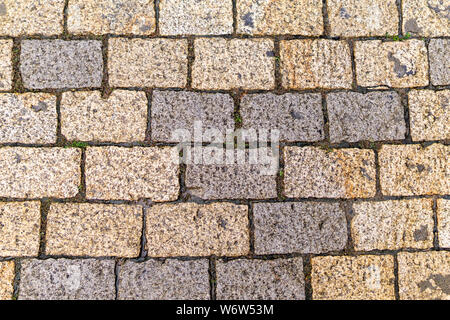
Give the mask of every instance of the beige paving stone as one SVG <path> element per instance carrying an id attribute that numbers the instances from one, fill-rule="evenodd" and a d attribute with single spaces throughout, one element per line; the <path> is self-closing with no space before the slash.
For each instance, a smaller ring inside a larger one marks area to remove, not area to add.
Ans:
<path id="1" fill-rule="evenodd" d="M 437 209 L 438 231 L 439 243 L 440 247 L 450 248 L 450 199 L 437 199 Z"/>
<path id="2" fill-rule="evenodd" d="M 274 45 L 272 40 L 266 39 L 238 39 L 203 38 L 195 40 L 195 59 L 192 71 L 192 86 L 197 89 L 211 90 L 218 89 L 228 90 L 236 88 L 247 89 L 273 89 L 275 84 L 275 59 L 273 55 Z"/>
<path id="3" fill-rule="evenodd" d="M 352 69 L 349 45 L 344 41 L 327 40 L 325 39 L 315 40 L 307 39 L 305 40 L 295 40 L 281 41 L 280 47 L 281 79 L 284 88 L 297 89 L 328 88 L 328 89 L 339 88 L 351 88 L 352 84 Z"/>
<path id="4" fill-rule="evenodd" d="M 81 157 L 81 151 L 77 148 L 34 148 L 12 147 L 0 148 L 0 186 L 0 197 L 25 198 L 41 198 L 45 197 L 64 198 L 68 198 L 76 196 L 79 191 L 78 189 L 81 179 L 80 167 Z"/>
<path id="5" fill-rule="evenodd" d="M 450 252 L 442 251 L 433 251 L 431 252 L 418 252 L 414 253 L 402 252 L 398 253 L 398 266 L 399 288 L 400 299 L 405 300 L 450 300 L 450 290 L 449 286 L 450 280 Z"/>
<path id="6" fill-rule="evenodd" d="M 182 1 L 176 0 L 161 0 L 159 3 L 159 26 L 161 35 L 218 35 L 231 34 L 233 31 L 233 6 L 232 1 L 226 0 L 205 0 L 201 1 L 195 0 L 186 0 Z"/>
<path id="7" fill-rule="evenodd" d="M 450 39 L 431 39 L 428 47 L 429 51 L 430 71 L 430 75 L 431 81 L 433 85 L 450 85 Z"/>
<path id="8" fill-rule="evenodd" d="M 11 300 L 13 297 L 13 290 L 14 292 L 13 283 L 15 275 L 15 265 L 14 261 L 2 261 L 4 262 L 0 262 L 0 300 Z"/>
<path id="9" fill-rule="evenodd" d="M 315 147 L 284 147 L 284 154 L 285 165 L 284 176 L 284 181 L 285 189 L 284 193 L 287 197 L 314 198 L 364 198 L 374 196 L 376 191 L 375 172 L 375 157 L 372 150 L 350 149 L 325 150 Z"/>
<path id="10" fill-rule="evenodd" d="M 177 199 L 179 191 L 179 165 L 174 161 L 178 159 L 175 148 L 166 147 L 162 148 L 154 147 L 135 147 L 131 148 L 113 147 L 93 147 L 86 150 L 86 194 L 87 198 L 97 199 L 120 200 L 135 200 L 143 198 L 147 198 L 155 201 L 171 201 Z"/>
<path id="11" fill-rule="evenodd" d="M 330 26 L 330 30 L 331 36 L 357 37 L 362 36 L 384 36 L 386 33 L 391 34 L 398 34 L 398 11 L 395 0 L 330 0 L 327 1 L 328 15 Z"/>
<path id="12" fill-rule="evenodd" d="M 146 225 L 146 232 L 147 240 L 146 247 L 149 256 L 158 257 L 187 256 L 207 256 L 211 255 L 222 256 L 237 256 L 249 254 L 249 226 L 247 206 L 228 203 L 199 204 L 191 203 L 180 203 L 178 204 L 165 204 L 155 205 L 147 210 Z"/>
<path id="13" fill-rule="evenodd" d="M 142 230 L 142 207 L 134 205 L 122 205 L 74 203 L 52 203 L 47 218 L 46 247 L 46 254 L 51 255 L 80 256 L 87 256 L 98 257 L 102 256 L 135 257 L 139 256 Z"/>
<path id="14" fill-rule="evenodd" d="M 82 34 L 91 33 L 96 35 L 103 34 L 121 34 L 148 35 L 154 33 L 156 29 L 155 13 L 153 1 L 137 0 L 69 0 L 67 25 L 69 33 L 78 34 Z"/>
<path id="15" fill-rule="evenodd" d="M 13 40 L 0 40 L 0 90 L 10 90 L 12 87 L 12 78 L 13 74 L 12 63 L 12 56 Z M 0 8 L 1 11 L 1 5 Z"/>
<path id="16" fill-rule="evenodd" d="M 109 82 L 111 86 L 118 87 L 184 87 L 187 82 L 187 59 L 188 49 L 187 40 L 179 39 L 136 39 L 114 38 L 109 40 L 108 59 Z"/>
<path id="17" fill-rule="evenodd" d="M 237 33 L 257 35 L 288 34 L 311 36 L 317 36 L 323 33 L 322 0 L 299 0 L 295 1 L 287 0 L 239 0 L 237 3 Z"/>
<path id="18" fill-rule="evenodd" d="M 391 256 L 382 256 L 368 255 L 364 256 L 349 257 L 345 256 L 335 257 L 331 256 L 323 257 L 316 257 L 312 258 L 312 278 L 313 300 L 395 300 L 394 285 L 394 258 Z"/>
<path id="19" fill-rule="evenodd" d="M 41 221 L 40 204 L 37 200 L 32 202 L 6 202 L 0 203 L 0 256 L 6 257 L 10 256 L 14 257 L 33 256 L 37 256 L 39 251 L 40 231 L 40 219 Z"/>
<path id="20" fill-rule="evenodd" d="M 433 199 L 413 199 L 411 200 L 402 200 L 367 202 L 360 202 L 353 204 L 354 216 L 351 223 L 351 232 L 355 250 L 359 251 L 382 250 L 396 250 L 404 248 L 429 249 L 433 248 L 433 240 L 434 236 L 433 231 L 434 226 L 433 211 Z"/>
<path id="21" fill-rule="evenodd" d="M 383 194 L 394 196 L 448 194 L 450 193 L 450 147 L 442 144 L 433 144 L 425 148 L 419 145 L 386 145 L 382 146 L 379 156 L 381 189 Z"/>
<path id="22" fill-rule="evenodd" d="M 45 3 L 40 0 L 2 0 L 0 3 L 0 35 L 5 36 L 10 36 L 14 37 L 22 35 L 42 35 L 47 36 L 61 34 L 63 31 L 63 16 L 65 0 L 46 0 Z"/>
<path id="23" fill-rule="evenodd" d="M 61 132 L 67 140 L 87 141 L 129 142 L 144 141 L 147 124 L 147 106 L 148 102 L 145 93 L 141 91 L 136 91 L 114 90 L 108 98 L 101 98 L 101 91 L 95 91 L 67 92 L 63 93 L 61 103 Z"/>
<path id="24" fill-rule="evenodd" d="M 10 93 L 0 94 L 0 142 L 5 143 L 22 143 L 35 144 L 56 143 L 57 122 L 56 96 L 45 93 L 26 93 L 22 94 Z"/>
<path id="25" fill-rule="evenodd" d="M 439 140 L 450 139 L 450 90 L 435 91 L 429 90 L 414 90 L 409 92 L 408 96 L 409 102 L 409 109 L 411 129 L 411 136 L 414 141 Z"/>
<path id="26" fill-rule="evenodd" d="M 414 35 L 421 36 L 431 37 L 448 36 L 450 28 L 450 0 L 404 0 L 402 3 L 403 25 L 403 32 L 408 32 Z"/>
<path id="27" fill-rule="evenodd" d="M 426 86 L 429 82 L 428 77 L 428 64 L 427 51 L 424 41 L 414 39 L 406 41 L 382 42 L 381 40 L 359 41 L 355 42 L 355 57 L 357 84 L 364 87 L 378 87 L 382 86 L 403 88 L 410 87 Z"/>

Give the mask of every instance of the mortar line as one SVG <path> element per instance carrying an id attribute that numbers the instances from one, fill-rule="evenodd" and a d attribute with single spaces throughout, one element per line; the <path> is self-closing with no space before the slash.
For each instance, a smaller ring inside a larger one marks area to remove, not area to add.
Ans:
<path id="1" fill-rule="evenodd" d="M 313 300 L 313 296 L 312 277 L 312 254 L 306 254 L 302 256 L 303 264 L 304 283 L 305 287 L 305 300 Z"/>
<path id="2" fill-rule="evenodd" d="M 254 220 L 253 203 L 249 202 L 247 206 L 248 210 L 248 219 L 249 223 L 248 227 L 249 235 L 249 241 L 250 255 L 255 255 L 255 227 Z"/>
<path id="3" fill-rule="evenodd" d="M 144 141 L 151 144 L 152 142 L 152 123 L 151 125 L 152 117 L 152 103 L 154 89 L 150 89 L 145 91 L 145 93 L 147 100 L 147 119 L 145 136 Z"/>
<path id="4" fill-rule="evenodd" d="M 275 59 L 274 60 L 275 65 L 274 69 L 275 85 L 275 92 L 282 92 L 283 88 L 282 82 L 281 63 L 281 42 L 279 37 L 275 37 L 274 42 L 274 55 Z"/>
<path id="5" fill-rule="evenodd" d="M 193 66 L 195 59 L 195 46 L 194 37 L 189 37 L 188 40 L 188 48 L 187 67 L 187 76 L 186 89 L 192 89 L 192 74 Z"/>
<path id="6" fill-rule="evenodd" d="M 373 150 L 374 154 L 375 168 L 375 181 L 376 193 L 375 197 L 378 198 L 382 199 L 383 197 L 382 189 L 381 184 L 381 174 L 380 155 L 380 148 L 379 150 L 378 148 Z"/>
<path id="7" fill-rule="evenodd" d="M 329 17 L 327 0 L 322 0 L 322 8 L 323 26 L 323 32 L 322 36 L 326 38 L 329 37 L 330 33 L 330 28 Z"/>
<path id="8" fill-rule="evenodd" d="M 12 81 L 11 92 L 13 92 L 22 93 L 26 91 L 24 87 L 20 70 L 20 64 L 21 46 L 21 42 L 20 38 L 13 38 L 13 44 L 11 57 L 12 69 Z"/>
<path id="9" fill-rule="evenodd" d="M 103 68 L 102 72 L 101 95 L 103 99 L 105 99 L 109 97 L 109 96 L 112 92 L 112 90 L 109 85 L 109 81 L 108 64 L 109 56 L 108 52 L 109 48 L 109 37 L 106 35 L 102 37 L 102 56 Z"/>
<path id="10" fill-rule="evenodd" d="M 403 36 L 403 11 L 402 13 L 403 1 L 401 0 L 396 0 L 396 4 L 398 12 L 398 34 L 399 36 Z"/>
<path id="11" fill-rule="evenodd" d="M 63 30 L 62 37 L 65 38 L 69 38 L 68 25 L 68 14 L 69 0 L 65 0 L 63 11 Z"/>
<path id="12" fill-rule="evenodd" d="M 433 224 L 434 222 L 433 231 L 433 245 L 434 249 L 439 250 L 440 245 L 439 238 L 439 227 L 437 202 L 437 198 L 435 195 L 433 198 Z"/>
<path id="13" fill-rule="evenodd" d="M 21 261 L 18 259 L 16 258 L 12 261 L 14 261 L 14 271 L 13 288 L 13 292 L 12 299 L 14 300 L 18 300 L 19 297 L 21 272 Z"/>
<path id="14" fill-rule="evenodd" d="M 396 253 L 393 254 L 394 266 L 394 288 L 395 300 L 400 300 L 399 287 L 399 281 L 398 262 L 398 254 Z"/>
<path id="15" fill-rule="evenodd" d="M 145 259 L 147 256 L 146 243 L 147 245 L 146 231 L 147 233 L 147 221 L 146 223 L 147 217 L 147 206 L 144 204 L 142 207 L 142 225 L 141 242 L 141 246 L 140 250 L 139 259 Z"/>
<path id="16" fill-rule="evenodd" d="M 217 283 L 216 264 L 216 260 L 215 256 L 210 256 L 209 259 L 209 267 L 208 271 L 209 277 L 210 299 L 211 300 L 217 300 Z"/>
<path id="17" fill-rule="evenodd" d="M 121 259 L 117 258 L 115 260 L 114 270 L 115 282 L 114 288 L 115 286 L 115 295 L 114 300 L 118 300 L 119 290 L 120 280 L 119 276 L 120 270 L 120 260 Z"/>
<path id="18" fill-rule="evenodd" d="M 86 181 L 86 148 L 81 148 L 81 152 L 80 171 L 80 179 L 79 192 L 77 196 L 80 200 L 86 200 L 86 194 L 87 190 Z"/>
<path id="19" fill-rule="evenodd" d="M 65 145 L 66 141 L 65 137 L 62 134 L 62 120 L 61 107 L 62 97 L 62 93 L 57 93 L 55 94 L 56 98 L 56 112 L 57 118 L 56 137 L 56 145 L 62 146 Z"/>
<path id="20" fill-rule="evenodd" d="M 331 144 L 330 129 L 329 118 L 327 102 L 327 94 L 322 92 L 321 95 L 321 100 L 323 119 L 323 128 L 324 132 L 323 139 L 325 143 Z"/>
<path id="21" fill-rule="evenodd" d="M 339 206 L 345 213 L 346 224 L 347 232 L 347 240 L 346 245 L 344 249 L 345 254 L 352 255 L 356 252 L 355 248 L 352 234 L 351 225 L 354 213 L 353 210 L 353 201 L 354 200 L 350 199 L 349 200 L 341 202 Z"/>
<path id="22" fill-rule="evenodd" d="M 154 0 L 155 19 L 155 36 L 159 36 L 160 34 L 160 22 L 159 24 L 160 16 L 160 0 Z"/>
<path id="23" fill-rule="evenodd" d="M 237 5 L 236 0 L 232 0 L 232 13 L 233 21 L 232 25 L 233 27 L 232 35 L 237 35 L 238 25 L 238 18 Z"/>
<path id="24" fill-rule="evenodd" d="M 404 111 L 405 129 L 406 127 L 405 140 L 406 144 L 411 143 L 413 142 L 411 132 L 410 112 L 409 107 L 409 95 L 410 89 L 398 89 L 397 91 L 401 98 L 401 104 L 403 105 Z"/>
<path id="25" fill-rule="evenodd" d="M 47 218 L 51 203 L 49 200 L 41 200 L 40 205 L 40 218 L 39 243 L 38 258 L 41 258 L 45 256 L 46 250 L 46 242 L 47 222 Z"/>
<path id="26" fill-rule="evenodd" d="M 352 90 L 354 91 L 358 91 L 359 88 L 357 82 L 357 72 L 356 68 L 355 51 L 355 44 L 353 40 L 350 39 L 346 41 L 349 47 L 350 53 L 351 62 L 352 76 Z"/>

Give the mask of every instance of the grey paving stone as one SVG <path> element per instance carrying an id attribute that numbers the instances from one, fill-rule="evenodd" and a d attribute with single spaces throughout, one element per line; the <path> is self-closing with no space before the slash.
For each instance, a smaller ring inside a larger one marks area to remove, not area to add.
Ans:
<path id="1" fill-rule="evenodd" d="M 284 254 L 297 252 L 302 253 L 322 253 L 332 251 L 336 251 L 344 249 L 347 241 L 347 232 L 345 212 L 340 207 L 338 203 L 327 203 L 303 202 L 301 203 L 257 203 L 253 205 L 254 223 L 255 229 L 254 234 L 255 250 L 256 254 Z"/>
<path id="2" fill-rule="evenodd" d="M 431 39 L 429 46 L 430 72 L 431 80 L 433 85 L 450 85 L 450 39 Z"/>
<path id="3" fill-rule="evenodd" d="M 30 89 L 39 89 L 52 88 L 56 89 L 67 88 L 100 87 L 102 82 L 103 66 L 101 41 L 90 40 L 76 41 L 54 40 L 24 40 L 21 44 L 20 69 L 24 86 Z"/>
<path id="4" fill-rule="evenodd" d="M 364 94 L 353 92 L 340 92 L 327 94 L 327 106 L 329 118 L 330 132 L 330 136 L 331 142 L 354 142 L 366 140 L 370 141 L 401 140 L 405 138 L 406 130 L 403 107 L 402 107 L 399 95 L 395 92 L 372 92 Z"/>
<path id="5" fill-rule="evenodd" d="M 114 299 L 115 295 L 115 276 L 114 272 L 115 262 L 112 260 L 95 260 L 91 259 L 81 260 L 57 259 L 38 260 L 24 260 L 21 264 L 21 278 L 19 292 L 19 299 L 28 300 L 99 300 Z"/>
<path id="6" fill-rule="evenodd" d="M 217 280 L 217 298 L 220 300 L 288 300 L 292 299 L 299 300 L 305 299 L 303 264 L 302 258 L 298 258 L 269 260 L 234 260 L 226 262 L 218 261 L 216 266 Z"/>
<path id="7" fill-rule="evenodd" d="M 119 283 L 118 298 L 122 300 L 143 300 L 147 299 L 152 300 L 204 300 L 209 299 L 209 264 L 207 259 L 189 261 L 169 260 L 161 261 L 151 260 L 141 263 L 130 261 L 125 262 L 119 269 Z"/>

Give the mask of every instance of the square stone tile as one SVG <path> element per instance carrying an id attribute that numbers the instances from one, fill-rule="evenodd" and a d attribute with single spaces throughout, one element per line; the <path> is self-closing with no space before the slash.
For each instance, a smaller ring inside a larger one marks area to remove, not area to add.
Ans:
<path id="1" fill-rule="evenodd" d="M 419 36 L 431 37 L 448 36 L 450 28 L 450 0 L 403 0 L 402 3 L 403 25 L 403 33 L 409 32 L 414 35 Z"/>
<path id="2" fill-rule="evenodd" d="M 432 84 L 436 86 L 441 85 L 450 85 L 450 39 L 431 39 L 429 45 L 430 74 Z"/>

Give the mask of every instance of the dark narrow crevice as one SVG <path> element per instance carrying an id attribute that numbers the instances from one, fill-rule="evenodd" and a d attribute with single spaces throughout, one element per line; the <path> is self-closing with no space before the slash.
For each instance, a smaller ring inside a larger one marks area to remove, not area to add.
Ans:
<path id="1" fill-rule="evenodd" d="M 305 300 L 312 300 L 313 298 L 312 276 L 312 264 L 311 259 L 312 261 L 312 255 L 308 254 L 309 255 L 305 255 L 302 257 L 303 261 L 303 269 L 305 285 Z"/>
<path id="2" fill-rule="evenodd" d="M 394 260 L 394 288 L 395 300 L 400 300 L 399 287 L 399 280 L 398 261 L 398 255 L 396 252 L 393 256 Z"/>
<path id="3" fill-rule="evenodd" d="M 102 39 L 102 50 L 103 70 L 102 77 L 101 92 L 102 90 L 101 95 L 103 99 L 107 99 L 110 95 L 112 92 L 112 90 L 109 85 L 108 63 L 108 55 L 109 37 L 107 36 L 103 36 Z"/>
<path id="4" fill-rule="evenodd" d="M 216 258 L 213 256 L 212 255 L 209 259 L 209 273 L 210 293 L 210 300 L 216 300 L 217 281 L 216 268 Z"/>
<path id="5" fill-rule="evenodd" d="M 403 0 L 396 0 L 396 4 L 398 12 L 398 22 L 399 20 L 398 27 L 398 34 L 399 36 L 403 36 L 403 19 L 402 8 L 402 4 Z"/>
<path id="6" fill-rule="evenodd" d="M 248 203 L 248 214 L 249 226 L 248 224 L 249 232 L 250 254 L 250 255 L 254 255 L 255 253 L 255 235 L 254 237 L 255 231 L 254 219 L 253 210 L 253 205 L 252 203 Z"/>
<path id="7" fill-rule="evenodd" d="M 47 221 L 48 213 L 50 209 L 51 202 L 49 200 L 43 199 L 42 201 L 41 199 L 40 212 L 41 217 L 40 224 L 40 229 L 39 234 L 40 238 L 39 243 L 39 248 L 38 257 L 40 258 L 45 257 L 46 247 L 46 239 Z"/>
<path id="8" fill-rule="evenodd" d="M 118 300 L 119 298 L 119 292 L 120 280 L 119 276 L 120 272 L 120 268 L 121 260 L 119 259 L 115 259 L 115 265 L 114 269 L 115 279 L 115 296 L 114 300 Z"/>
<path id="9" fill-rule="evenodd" d="M 152 142 L 152 123 L 151 125 L 152 117 L 151 111 L 152 109 L 152 102 L 153 90 L 151 89 L 149 89 L 145 91 L 145 92 L 147 100 L 147 123 L 145 135 L 145 142 L 151 144 Z"/>
<path id="10" fill-rule="evenodd" d="M 323 36 L 325 37 L 329 37 L 330 33 L 330 25 L 329 20 L 328 9 L 327 0 L 323 0 L 322 2 L 322 6 L 323 24 Z"/>
<path id="11" fill-rule="evenodd" d="M 12 55 L 12 68 L 13 72 L 12 79 L 12 91 L 14 92 L 21 93 L 26 92 L 26 90 L 23 83 L 21 74 L 20 70 L 20 66 L 21 44 L 21 40 L 18 38 L 14 38 L 13 40 Z"/>
<path id="12" fill-rule="evenodd" d="M 282 82 L 281 65 L 281 54 L 280 43 L 281 41 L 279 37 L 275 37 L 274 42 L 274 49 L 273 53 L 275 62 L 275 66 L 274 70 L 275 74 L 275 91 L 278 92 L 282 92 L 283 88 Z"/>
<path id="13" fill-rule="evenodd" d="M 237 5 L 236 0 L 232 0 L 232 4 L 233 20 L 233 30 L 232 34 L 235 35 L 237 34 L 238 26 L 238 20 Z"/>
<path id="14" fill-rule="evenodd" d="M 193 66 L 195 59 L 195 42 L 194 37 L 190 37 L 186 40 L 188 40 L 188 55 L 187 74 L 187 80 L 186 89 L 192 89 L 192 72 Z"/>
<path id="15" fill-rule="evenodd" d="M 14 262 L 14 274 L 15 274 L 13 282 L 13 295 L 12 299 L 14 300 L 18 300 L 19 298 L 20 289 L 21 269 L 21 263 L 19 259 L 15 259 Z"/>
<path id="16" fill-rule="evenodd" d="M 141 241 L 141 245 L 139 257 L 138 261 L 143 261 L 146 259 L 148 251 L 146 250 L 147 244 L 146 231 L 147 233 L 147 222 L 146 224 L 147 216 L 147 209 L 151 207 L 150 206 L 145 204 L 142 207 L 142 226 Z"/>
<path id="17" fill-rule="evenodd" d="M 159 8 L 160 0 L 154 0 L 155 18 L 155 34 L 156 36 L 160 34 L 159 20 L 160 18 L 160 12 Z"/>
<path id="18" fill-rule="evenodd" d="M 433 231 L 433 245 L 434 249 L 438 250 L 440 246 L 439 243 L 438 221 L 438 217 L 437 210 L 438 212 L 437 203 L 437 198 L 435 197 L 433 197 L 433 218 L 434 222 Z"/>

